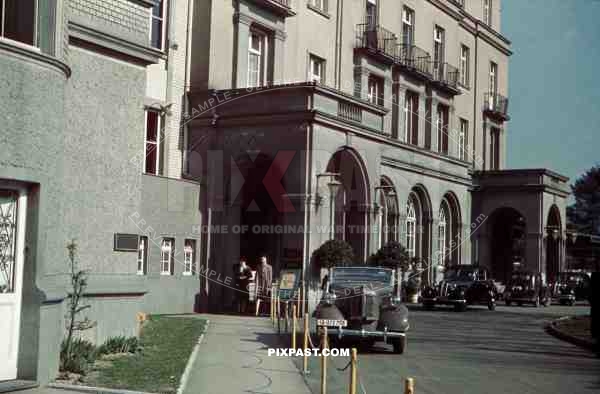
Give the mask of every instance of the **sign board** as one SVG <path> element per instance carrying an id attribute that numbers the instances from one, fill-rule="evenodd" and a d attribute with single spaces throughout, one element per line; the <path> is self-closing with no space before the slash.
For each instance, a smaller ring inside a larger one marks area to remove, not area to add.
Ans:
<path id="1" fill-rule="evenodd" d="M 279 295 L 282 300 L 291 299 L 297 297 L 300 285 L 300 277 L 301 273 L 300 270 L 285 269 L 280 272 L 279 289 Z"/>

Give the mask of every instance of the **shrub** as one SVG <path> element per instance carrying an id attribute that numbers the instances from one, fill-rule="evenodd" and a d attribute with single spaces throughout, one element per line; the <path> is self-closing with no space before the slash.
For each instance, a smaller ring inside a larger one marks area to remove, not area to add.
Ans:
<path id="1" fill-rule="evenodd" d="M 96 349 L 92 343 L 86 340 L 78 338 L 73 338 L 69 347 L 67 341 L 63 340 L 61 344 L 60 361 L 60 370 L 64 372 L 70 372 L 80 374 L 84 374 L 88 368 L 89 365 L 94 362 Z"/>
<path id="2" fill-rule="evenodd" d="M 96 356 L 99 357 L 106 354 L 123 353 L 135 353 L 139 348 L 139 343 L 138 338 L 134 337 L 117 336 L 109 338 L 100 346 L 96 349 Z"/>
<path id="3" fill-rule="evenodd" d="M 399 242 L 391 241 L 378 250 L 375 255 L 371 255 L 368 261 L 369 265 L 391 268 L 395 269 L 399 267 L 401 271 L 405 271 L 408 269 L 410 258 L 408 252 Z"/>
<path id="4" fill-rule="evenodd" d="M 330 268 L 336 266 L 345 266 L 351 264 L 354 260 L 354 254 L 351 246 L 346 241 L 338 240 L 331 240 L 326 242 L 313 252 L 312 257 L 316 267 L 320 269 L 323 268 Z"/>

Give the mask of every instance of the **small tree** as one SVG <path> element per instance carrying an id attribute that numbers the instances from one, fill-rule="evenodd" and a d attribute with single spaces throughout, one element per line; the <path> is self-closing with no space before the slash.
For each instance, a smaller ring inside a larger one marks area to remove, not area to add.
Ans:
<path id="1" fill-rule="evenodd" d="M 405 272 L 409 269 L 410 257 L 406 249 L 398 242 L 394 241 L 390 241 L 377 251 L 374 255 L 370 256 L 368 263 L 372 266 L 380 266 L 395 269 L 396 271 L 396 293 L 399 297 L 401 293 L 401 278 L 403 278 Z"/>
<path id="2" fill-rule="evenodd" d="M 335 266 L 345 266 L 351 264 L 354 260 L 354 254 L 350 244 L 342 240 L 331 240 L 326 242 L 313 252 L 312 258 L 317 267 L 321 269 L 328 269 Z"/>
<path id="3" fill-rule="evenodd" d="M 73 364 L 78 356 L 74 354 L 73 349 L 74 333 L 77 331 L 83 331 L 91 328 L 95 326 L 95 322 L 93 322 L 86 317 L 83 319 L 78 318 L 82 312 L 91 306 L 87 304 L 82 304 L 82 299 L 87 283 L 87 274 L 85 270 L 79 270 L 76 257 L 77 253 L 77 245 L 74 239 L 67 246 L 69 259 L 70 277 L 70 289 L 68 309 L 66 316 L 66 322 L 67 336 L 63 344 L 64 350 L 64 356 L 61 360 L 61 370 L 67 370 L 68 366 Z"/>

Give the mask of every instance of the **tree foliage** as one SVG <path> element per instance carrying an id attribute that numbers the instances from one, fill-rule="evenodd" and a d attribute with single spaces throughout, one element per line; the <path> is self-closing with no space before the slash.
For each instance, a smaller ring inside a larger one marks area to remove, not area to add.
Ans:
<path id="1" fill-rule="evenodd" d="M 398 267 L 401 271 L 405 271 L 409 269 L 410 258 L 408 252 L 399 242 L 391 241 L 386 244 L 378 250 L 375 254 L 370 256 L 369 261 L 369 265 L 374 266 L 378 266 L 396 269 Z"/>
<path id="2" fill-rule="evenodd" d="M 313 252 L 312 258 L 318 268 L 330 268 L 336 266 L 346 266 L 352 264 L 355 258 L 351 245 L 345 241 L 341 240 L 329 240 L 323 244 Z"/>
<path id="3" fill-rule="evenodd" d="M 600 164 L 588 170 L 570 186 L 576 202 L 567 209 L 567 214 L 569 222 L 575 227 L 573 228 L 579 232 L 591 234 L 600 234 Z"/>

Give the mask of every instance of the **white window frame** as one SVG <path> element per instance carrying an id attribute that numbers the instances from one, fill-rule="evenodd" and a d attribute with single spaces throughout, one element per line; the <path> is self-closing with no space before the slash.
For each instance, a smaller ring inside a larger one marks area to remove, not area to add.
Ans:
<path id="1" fill-rule="evenodd" d="M 161 275 L 166 276 L 173 276 L 173 270 L 174 250 L 174 246 L 175 240 L 172 238 L 163 238 L 161 242 L 161 248 L 160 267 Z"/>
<path id="2" fill-rule="evenodd" d="M 153 15 L 153 11 L 151 8 L 150 17 L 150 27 L 149 38 L 151 47 L 160 51 L 165 51 L 166 37 L 166 16 L 167 6 L 168 0 L 162 0 L 161 4 L 162 6 L 161 13 L 161 17 L 157 17 Z M 161 38 L 160 47 L 153 46 L 152 33 L 153 35 L 153 24 L 154 20 L 159 20 L 161 29 Z M 154 0 L 153 3 L 156 3 L 156 0 Z"/>
<path id="3" fill-rule="evenodd" d="M 460 127 L 458 139 L 458 143 L 459 159 L 463 161 L 467 159 L 466 144 L 468 138 L 468 134 L 469 123 L 467 119 L 460 118 L 459 123 L 460 123 Z"/>
<path id="4" fill-rule="evenodd" d="M 491 27 L 492 25 L 492 0 L 483 0 L 483 23 Z"/>
<path id="5" fill-rule="evenodd" d="M 5 4 L 7 0 L 0 0 L 0 8 L 2 8 L 0 23 L 0 40 L 4 40 L 13 43 L 17 46 L 23 46 L 28 49 L 38 52 L 40 51 L 38 39 L 38 26 L 39 0 L 34 0 L 33 24 L 33 43 L 31 44 L 24 42 L 5 37 L 5 19 L 6 15 L 5 10 L 6 9 Z"/>
<path id="6" fill-rule="evenodd" d="M 368 93 L 367 98 L 370 103 L 376 105 L 383 106 L 383 97 L 384 79 L 374 74 L 369 76 L 368 83 Z"/>
<path id="7" fill-rule="evenodd" d="M 414 126 L 414 121 L 415 101 L 417 98 L 416 94 L 411 91 L 407 90 L 405 94 L 404 103 L 404 137 L 406 143 L 412 144 L 412 133 Z"/>
<path id="8" fill-rule="evenodd" d="M 196 270 L 196 254 L 197 244 L 196 240 L 192 239 L 185 239 L 184 244 L 184 265 L 183 276 L 191 276 L 195 274 Z M 190 245 L 187 244 L 190 243 Z"/>
<path id="9" fill-rule="evenodd" d="M 413 45 L 415 37 L 414 36 L 414 20 L 415 12 L 410 8 L 404 5 L 402 13 L 402 39 L 404 45 Z M 410 31 L 410 38 L 409 42 L 406 42 L 406 31 Z"/>
<path id="10" fill-rule="evenodd" d="M 248 54 L 247 87 L 252 88 L 259 87 L 265 85 L 267 50 L 268 52 L 268 45 L 267 34 L 261 31 L 251 28 L 248 41 Z M 255 81 L 251 77 L 254 71 L 250 67 L 250 58 L 256 56 L 258 60 L 257 71 L 256 69 L 257 75 Z M 259 49 L 253 49 L 253 37 L 255 36 L 259 37 Z"/>
<path id="11" fill-rule="evenodd" d="M 444 202 L 440 208 L 438 226 L 438 265 L 444 265 L 446 250 L 447 224 L 446 211 L 444 208 Z"/>
<path id="12" fill-rule="evenodd" d="M 148 236 L 139 236 L 138 241 L 138 246 L 137 269 L 137 275 L 147 275 L 147 262 L 148 254 L 147 256 L 148 250 Z"/>
<path id="13" fill-rule="evenodd" d="M 328 0 L 309 0 L 309 5 L 316 9 L 317 9 L 322 12 L 327 13 L 328 11 Z"/>
<path id="14" fill-rule="evenodd" d="M 406 247 L 409 257 L 415 257 L 416 253 L 416 229 L 417 221 L 416 212 L 413 201 L 409 199 L 406 210 Z"/>
<path id="15" fill-rule="evenodd" d="M 498 82 L 498 64 L 492 61 L 490 61 L 489 74 L 489 91 L 492 95 L 496 95 L 497 94 Z M 490 96 L 491 100 L 495 100 L 495 97 Z"/>
<path id="16" fill-rule="evenodd" d="M 309 57 L 309 82 L 316 82 L 319 84 L 324 84 L 325 80 L 325 69 L 326 61 L 322 58 L 311 54 Z M 315 65 L 317 65 L 319 70 L 319 74 L 314 74 Z"/>
<path id="17" fill-rule="evenodd" d="M 434 28 L 434 64 L 433 62 L 434 70 L 434 74 L 436 78 L 440 76 L 436 73 L 444 66 L 442 66 L 445 61 L 445 30 L 441 26 L 435 25 Z"/>
<path id="18" fill-rule="evenodd" d="M 465 87 L 469 87 L 470 79 L 470 48 L 463 44 L 461 44 L 460 53 L 460 62 L 459 60 L 460 68 L 460 80 L 461 84 Z"/>
<path id="19" fill-rule="evenodd" d="M 143 173 L 155 175 L 160 175 L 160 158 L 161 150 L 160 150 L 162 134 L 162 124 L 163 120 L 160 111 L 152 108 L 147 108 L 145 112 L 144 123 L 144 148 Z M 156 141 L 148 141 L 148 114 L 151 112 L 157 114 L 157 122 Z M 151 173 L 146 171 L 147 157 L 147 145 L 151 145 L 155 146 L 156 154 L 155 172 Z"/>

